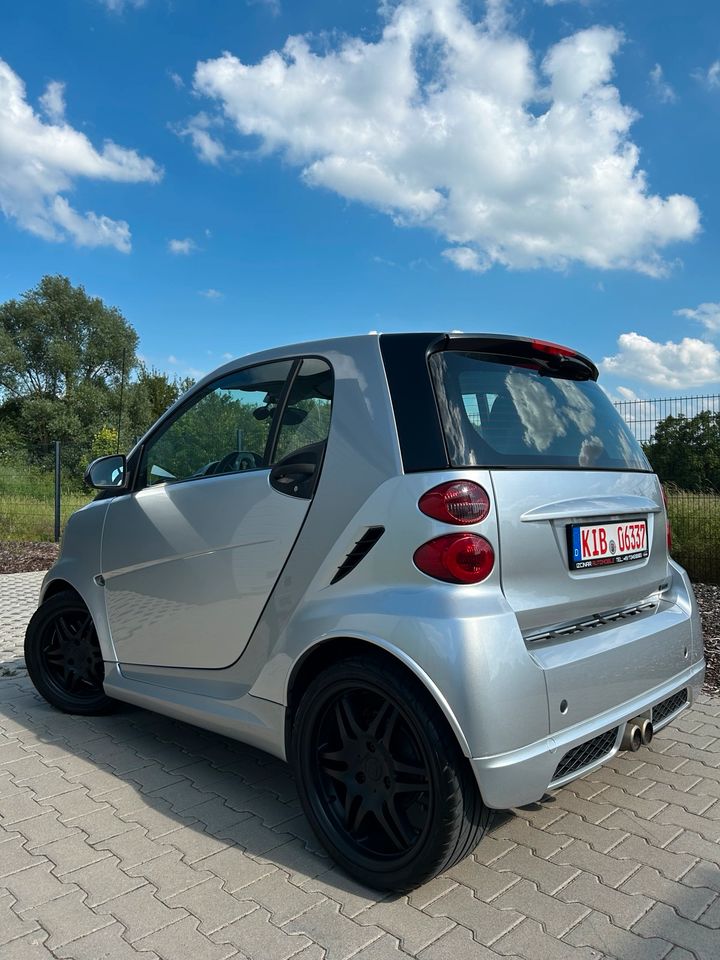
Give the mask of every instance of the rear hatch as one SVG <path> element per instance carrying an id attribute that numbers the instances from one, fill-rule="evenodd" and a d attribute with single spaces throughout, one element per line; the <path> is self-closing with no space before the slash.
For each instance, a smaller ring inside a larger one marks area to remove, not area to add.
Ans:
<path id="1" fill-rule="evenodd" d="M 640 446 L 595 379 L 598 371 L 590 361 L 568 349 L 537 341 L 496 340 L 488 340 L 484 349 L 462 349 L 462 341 L 430 357 L 430 365 L 438 397 L 451 466 L 490 468 L 499 529 L 502 588 L 525 634 L 626 607 L 654 593 L 667 578 L 667 550 L 661 489 Z"/>

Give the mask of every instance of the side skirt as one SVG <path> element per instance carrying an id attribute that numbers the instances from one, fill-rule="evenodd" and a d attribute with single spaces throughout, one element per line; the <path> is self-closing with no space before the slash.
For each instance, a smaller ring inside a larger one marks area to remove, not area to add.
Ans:
<path id="1" fill-rule="evenodd" d="M 232 699 L 219 699 L 163 685 L 127 678 L 118 663 L 106 662 L 104 688 L 108 696 L 218 733 L 265 751 L 282 760 L 286 760 L 284 738 L 285 709 L 283 705 L 245 693 Z"/>

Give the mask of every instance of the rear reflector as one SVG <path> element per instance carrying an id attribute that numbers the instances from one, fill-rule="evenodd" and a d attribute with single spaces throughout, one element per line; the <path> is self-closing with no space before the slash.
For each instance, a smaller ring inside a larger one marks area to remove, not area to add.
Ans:
<path id="1" fill-rule="evenodd" d="M 419 509 L 426 515 L 443 522 L 462 525 L 475 523 L 484 519 L 489 514 L 490 504 L 488 495 L 483 487 L 471 481 L 460 480 L 442 483 L 423 494 L 418 503 Z"/>
<path id="2" fill-rule="evenodd" d="M 485 580 L 492 571 L 494 564 L 494 552 L 490 543 L 483 537 L 470 533 L 454 533 L 439 537 L 425 543 L 415 551 L 413 558 L 415 564 L 420 571 L 436 579 L 452 583 L 475 584 Z"/>

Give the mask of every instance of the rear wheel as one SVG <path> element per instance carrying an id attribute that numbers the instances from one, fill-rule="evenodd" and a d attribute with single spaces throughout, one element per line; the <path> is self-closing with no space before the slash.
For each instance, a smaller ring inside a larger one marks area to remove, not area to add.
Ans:
<path id="1" fill-rule="evenodd" d="M 303 693 L 293 724 L 292 760 L 305 813 L 326 849 L 346 871 L 368 886 L 399 891 L 408 890 L 428 880 L 468 855 L 481 839 L 489 819 L 467 761 L 439 709 L 424 689 L 399 665 L 377 659 L 355 657 L 327 667 Z"/>
<path id="2" fill-rule="evenodd" d="M 65 712 L 86 715 L 107 713 L 114 708 L 115 702 L 105 694 L 103 686 L 104 676 L 104 664 L 93 620 L 86 606 L 76 594 L 63 591 L 43 602 L 31 619 L 26 632 L 25 645 L 25 658 L 28 672 L 38 692 L 52 705 Z"/>

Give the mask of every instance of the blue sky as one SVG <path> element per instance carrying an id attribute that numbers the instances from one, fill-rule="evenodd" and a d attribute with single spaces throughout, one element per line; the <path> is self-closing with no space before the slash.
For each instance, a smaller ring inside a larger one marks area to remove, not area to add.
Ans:
<path id="1" fill-rule="evenodd" d="M 462 4 L 456 0 L 332 3 L 327 0 L 29 0 L 0 6 L 0 300 L 16 296 L 47 273 L 62 273 L 121 309 L 140 334 L 140 352 L 149 363 L 171 372 L 199 374 L 234 356 L 284 342 L 375 330 L 450 329 L 503 331 L 570 343 L 604 363 L 602 383 L 617 396 L 657 396 L 716 391 L 720 383 L 720 196 L 717 173 L 720 108 L 720 7 L 703 1 L 627 3 L 622 0 L 515 0 Z"/>

